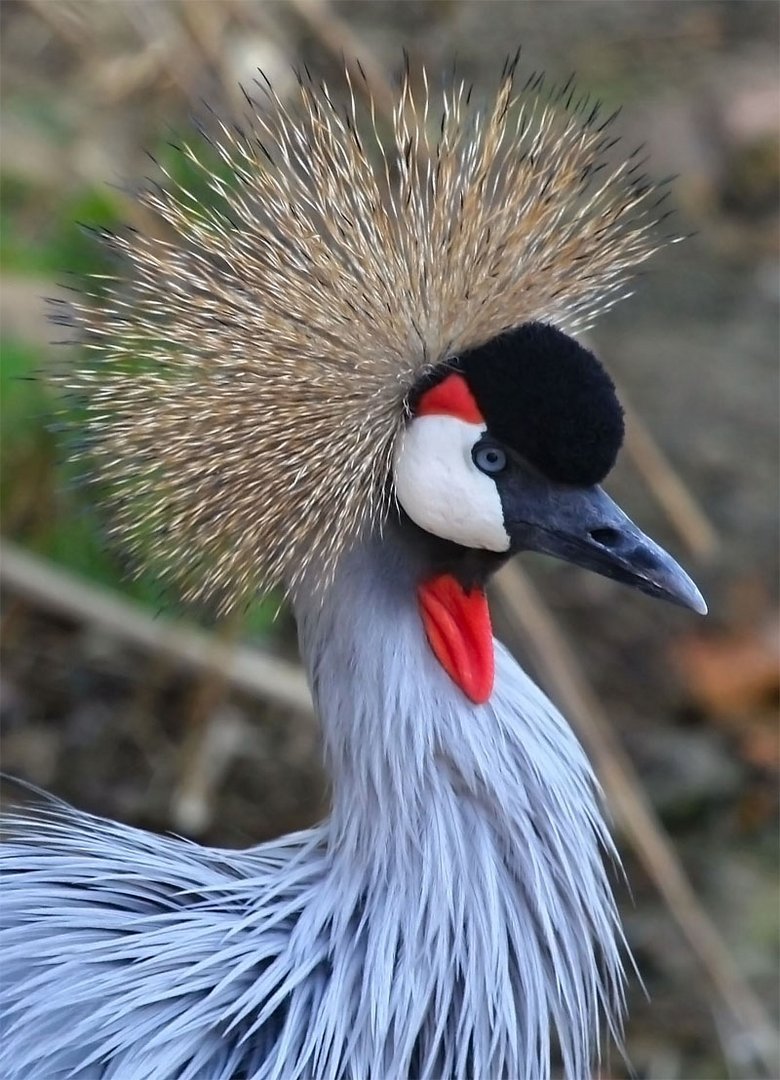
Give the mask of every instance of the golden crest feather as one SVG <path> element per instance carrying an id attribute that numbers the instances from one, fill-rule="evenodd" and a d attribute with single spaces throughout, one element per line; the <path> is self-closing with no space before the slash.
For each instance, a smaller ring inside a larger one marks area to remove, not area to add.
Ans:
<path id="1" fill-rule="evenodd" d="M 213 196 L 207 204 L 171 177 L 139 195 L 144 206 L 158 216 L 167 235 L 128 233 L 110 236 L 127 269 L 73 309 L 92 361 L 64 381 L 85 400 L 88 452 L 105 487 L 114 531 L 137 561 L 178 587 L 185 599 L 213 597 L 224 610 L 276 586 L 292 591 L 311 565 L 326 582 L 341 554 L 367 530 L 380 527 L 392 502 L 391 464 L 411 387 L 432 366 L 526 321 L 543 320 L 575 333 L 620 297 L 632 269 L 655 250 L 658 188 L 640 177 L 635 157 L 608 157 L 614 142 L 597 110 L 568 85 L 547 94 L 536 77 L 520 89 L 511 63 L 488 113 L 479 113 L 462 81 L 434 99 L 423 71 L 417 97 L 408 70 L 402 81 L 387 143 L 375 109 L 360 109 L 348 77 L 347 107 L 340 107 L 326 86 L 300 78 L 295 103 L 288 105 L 262 82 L 245 128 L 219 123 L 209 142 L 222 161 L 218 170 L 188 144 L 181 148 L 191 165 L 203 172 Z"/>

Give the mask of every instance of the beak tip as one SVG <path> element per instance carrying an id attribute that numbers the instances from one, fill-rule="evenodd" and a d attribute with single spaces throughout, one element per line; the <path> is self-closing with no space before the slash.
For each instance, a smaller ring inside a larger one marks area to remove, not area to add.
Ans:
<path id="1" fill-rule="evenodd" d="M 660 565 L 657 573 L 648 578 L 654 588 L 652 594 L 702 616 L 708 615 L 708 606 L 698 587 L 686 572 L 665 552 L 659 550 L 657 554 Z"/>
<path id="2" fill-rule="evenodd" d="M 698 615 L 705 616 L 708 614 L 708 606 L 701 593 L 697 590 L 695 601 L 691 606 L 693 611 Z"/>
<path id="3" fill-rule="evenodd" d="M 680 588 L 670 594 L 669 598 L 674 600 L 682 606 L 701 616 L 708 615 L 708 606 L 700 591 L 693 581 L 683 572 L 684 579 Z"/>

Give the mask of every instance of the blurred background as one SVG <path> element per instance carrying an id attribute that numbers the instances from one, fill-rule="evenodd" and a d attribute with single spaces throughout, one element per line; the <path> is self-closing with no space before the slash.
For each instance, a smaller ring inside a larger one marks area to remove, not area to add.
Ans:
<path id="1" fill-rule="evenodd" d="M 337 84 L 342 54 L 362 59 L 381 111 L 385 108 L 406 50 L 433 72 L 456 67 L 485 96 L 493 91 L 506 53 L 522 43 L 525 70 L 543 69 L 562 82 L 571 73 L 611 109 L 624 106 L 616 128 L 631 146 L 645 142 L 652 176 L 674 175 L 675 229 L 693 237 L 658 254 L 631 298 L 601 322 L 592 337 L 629 403 L 629 442 L 609 489 L 637 522 L 686 564 L 711 605 L 704 622 L 566 566 L 534 558 L 499 584 L 495 605 L 500 632 L 576 723 L 602 775 L 615 818 L 631 889 L 618 885 L 628 936 L 649 995 L 632 979 L 627 1047 L 636 1076 L 663 1080 L 771 1075 L 772 1036 L 760 1031 L 777 1013 L 778 535 L 778 6 L 768 2 L 455 2 L 322 2 L 2 0 L 1 312 L 2 318 L 2 676 L 3 768 L 92 811 L 227 846 L 245 845 L 316 821 L 328 807 L 316 726 L 309 713 L 289 616 L 265 605 L 228 624 L 162 606 L 152 581 L 129 582 L 92 499 L 69 465 L 60 426 L 69 420 L 46 381 L 47 369 L 78 360 L 75 348 L 51 343 L 68 334 L 47 323 L 45 297 L 61 298 L 105 264 L 85 225 L 145 224 L 124 186 L 155 172 L 146 152 L 181 176 L 182 164 L 170 144 L 208 104 L 222 115 L 243 115 L 241 91 L 262 67 L 282 97 L 294 88 L 293 66 L 303 63 Z M 629 1076 L 618 1054 L 612 1054 L 603 1076 Z"/>

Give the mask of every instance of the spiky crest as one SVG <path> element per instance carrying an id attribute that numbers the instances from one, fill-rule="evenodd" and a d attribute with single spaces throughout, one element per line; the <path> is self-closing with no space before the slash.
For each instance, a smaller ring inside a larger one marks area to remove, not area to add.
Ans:
<path id="1" fill-rule="evenodd" d="M 514 62 L 507 65 L 493 106 L 484 116 L 471 104 L 471 90 L 461 81 L 443 93 L 437 122 L 425 72 L 417 99 L 408 70 L 402 79 L 387 150 L 373 103 L 364 116 L 348 77 L 348 106 L 340 109 L 326 86 L 301 77 L 295 104 L 289 106 L 262 82 L 244 129 L 216 120 L 217 134 L 208 140 L 223 164 L 214 170 L 204 154 L 185 143 L 181 152 L 205 177 L 214 199 L 208 206 L 167 172 L 165 186 L 153 185 L 139 197 L 164 227 L 158 236 L 129 232 L 109 237 L 128 265 L 127 275 L 102 282 L 101 293 L 75 305 L 75 317 L 94 360 L 66 380 L 85 399 L 89 451 L 106 486 L 115 532 L 142 563 L 152 560 L 160 577 L 182 587 L 186 599 L 213 595 L 224 609 L 278 584 L 291 591 L 312 561 L 327 581 L 339 557 L 359 535 L 381 525 L 392 495 L 389 480 L 394 443 L 405 420 L 407 394 L 427 368 L 529 320 L 549 321 L 574 333 L 619 298 L 632 268 L 653 253 L 657 187 L 636 176 L 634 157 L 606 158 L 615 142 L 586 98 L 576 99 L 570 82 L 544 95 L 539 76 L 517 89 Z"/>

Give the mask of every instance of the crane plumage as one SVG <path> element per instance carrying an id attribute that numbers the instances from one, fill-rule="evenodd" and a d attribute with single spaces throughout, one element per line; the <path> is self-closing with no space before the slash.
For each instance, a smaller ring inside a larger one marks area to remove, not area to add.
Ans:
<path id="1" fill-rule="evenodd" d="M 551 1046 L 556 1031 L 569 1078 L 586 1078 L 604 1018 L 618 1031 L 622 1000 L 621 935 L 601 850 L 612 851 L 589 766 L 567 724 L 504 650 L 498 649 L 494 698 L 477 716 L 428 651 L 414 601 L 414 562 L 400 542 L 385 539 L 356 549 L 342 562 L 325 603 L 298 600 L 296 611 L 333 785 L 333 813 L 320 827 L 241 852 L 210 850 L 53 806 L 17 825 L 22 840 L 5 855 L 8 871 L 20 865 L 25 873 L 7 878 L 3 918 L 14 925 L 3 946 L 5 1035 L 0 1046 L 0 1074 L 9 1078 L 112 1077 L 123 1080 L 189 1080 L 387 1078 L 549 1077 Z"/>
<path id="2" fill-rule="evenodd" d="M 597 359 L 570 336 L 623 292 L 628 272 L 653 251 L 654 187 L 637 177 L 633 158 L 607 164 L 612 142 L 596 112 L 567 85 L 544 96 L 538 78 L 517 91 L 511 63 L 492 107 L 481 115 L 464 85 L 415 101 L 408 71 L 402 83 L 388 152 L 372 108 L 362 118 L 354 95 L 342 111 L 326 88 L 301 79 L 297 110 L 266 89 L 248 128 L 221 127 L 211 142 L 221 168 L 182 147 L 215 193 L 208 206 L 174 179 L 141 195 L 169 232 L 109 236 L 129 270 L 73 308 L 91 361 L 65 380 L 83 399 L 88 447 L 119 534 L 136 557 L 195 597 L 209 595 L 224 609 L 280 586 L 293 604 L 332 783 L 332 814 L 318 827 L 240 852 L 211 849 L 104 821 L 52 801 L 12 814 L 3 863 L 0 1073 L 9 1080 L 284 1080 L 549 1079 L 557 1052 L 568 1080 L 588 1078 L 605 1031 L 619 1041 L 623 1004 L 623 941 L 603 855 L 615 857 L 591 768 L 565 720 L 492 636 L 484 585 L 506 558 L 526 548 L 548 552 L 700 611 L 704 602 L 682 569 L 631 523 L 599 487 L 619 449 L 624 424 L 613 384 Z"/>

